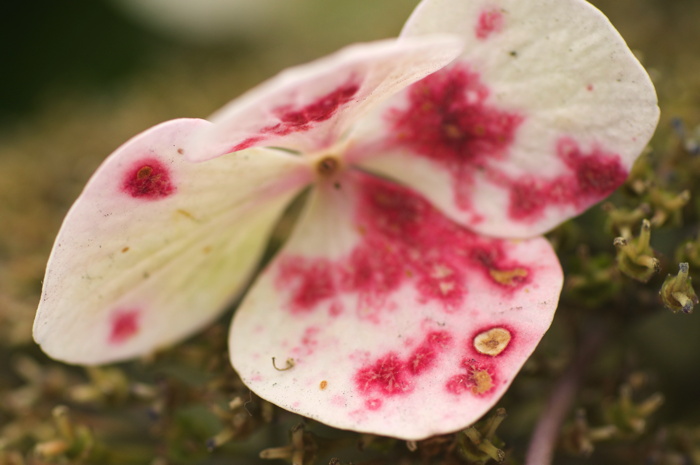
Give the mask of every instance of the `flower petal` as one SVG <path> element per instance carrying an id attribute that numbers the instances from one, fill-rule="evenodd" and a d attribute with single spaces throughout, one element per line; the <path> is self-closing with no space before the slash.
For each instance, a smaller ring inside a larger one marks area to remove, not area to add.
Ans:
<path id="1" fill-rule="evenodd" d="M 458 34 L 463 38 L 465 51 L 452 65 L 420 81 L 386 103 L 363 122 L 349 158 L 369 169 L 400 180 L 420 191 L 454 219 L 482 233 L 504 237 L 525 237 L 542 233 L 607 196 L 626 179 L 630 167 L 651 137 L 659 117 L 654 88 L 646 73 L 611 24 L 598 10 L 582 0 L 423 0 L 405 26 L 403 37 L 413 37 L 437 31 Z"/>
<path id="2" fill-rule="evenodd" d="M 231 102 L 211 117 L 216 124 L 202 131 L 195 145 L 188 155 L 194 160 L 210 159 L 223 154 L 256 146 L 277 146 L 306 153 L 319 151 L 335 143 L 361 113 L 399 90 L 447 64 L 456 57 L 461 49 L 458 38 L 442 36 L 426 36 L 400 41 L 388 40 L 350 46 L 332 55 L 308 64 L 289 69 Z"/>
<path id="3" fill-rule="evenodd" d="M 95 173 L 67 216 L 57 238 L 47 268 L 42 296 L 34 326 L 35 339 L 49 356 L 72 363 L 95 364 L 119 360 L 142 354 L 187 336 L 216 317 L 247 281 L 258 261 L 271 228 L 290 198 L 311 179 L 312 172 L 300 158 L 265 150 L 223 157 L 212 162 L 195 164 L 184 159 L 181 148 L 192 132 L 210 124 L 202 120 L 183 119 L 163 123 L 133 138 L 109 157 Z"/>
<path id="4" fill-rule="evenodd" d="M 258 395 L 282 407 L 336 427 L 415 440 L 460 429 L 479 419 L 500 398 L 549 326 L 563 285 L 559 262 L 547 241 L 541 238 L 513 241 L 481 237 L 450 221 L 421 198 L 404 187 L 354 171 L 331 185 L 321 185 L 311 198 L 307 211 L 284 249 L 260 277 L 236 313 L 230 335 L 231 361 L 245 383 Z M 287 359 L 293 359 L 293 367 L 284 371 Z"/>

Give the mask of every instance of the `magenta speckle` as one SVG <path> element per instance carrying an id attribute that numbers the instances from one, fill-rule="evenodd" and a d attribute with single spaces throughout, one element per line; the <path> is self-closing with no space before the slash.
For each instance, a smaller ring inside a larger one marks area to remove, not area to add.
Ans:
<path id="1" fill-rule="evenodd" d="M 502 12 L 496 8 L 491 10 L 486 10 L 481 13 L 478 20 L 475 33 L 477 38 L 483 40 L 487 39 L 492 34 L 495 32 L 500 32 L 502 29 L 504 20 Z"/>
<path id="2" fill-rule="evenodd" d="M 263 128 L 261 132 L 265 134 L 286 135 L 295 132 L 301 132 L 309 130 L 316 123 L 322 122 L 331 118 L 341 107 L 350 102 L 360 89 L 358 84 L 348 83 L 319 98 L 315 101 L 311 103 L 299 108 L 292 105 L 284 105 L 273 109 L 272 113 L 278 118 L 280 122 L 274 125 Z"/>
<path id="3" fill-rule="evenodd" d="M 394 353 L 389 353 L 370 365 L 363 368 L 358 371 L 355 377 L 356 384 L 361 393 L 376 392 L 390 396 L 406 392 L 411 388 L 406 379 L 406 368 L 404 362 L 400 360 L 399 356 Z"/>
<path id="4" fill-rule="evenodd" d="M 330 271 L 331 265 L 329 261 L 324 259 L 305 261 L 294 259 L 282 260 L 276 282 L 278 286 L 293 289 L 291 296 L 291 310 L 296 313 L 312 310 L 317 304 L 336 295 L 336 287 L 333 281 L 333 276 Z"/>
<path id="5" fill-rule="evenodd" d="M 382 405 L 382 400 L 380 399 L 368 399 L 365 403 L 365 405 L 368 410 L 375 411 L 380 409 Z"/>
<path id="6" fill-rule="evenodd" d="M 133 197 L 148 200 L 158 200 L 169 196 L 175 192 L 175 188 L 171 181 L 170 173 L 167 167 L 160 161 L 154 158 L 149 158 L 136 161 L 124 175 L 121 187 L 124 192 Z"/>
<path id="7" fill-rule="evenodd" d="M 450 377 L 445 385 L 446 390 L 452 394 L 459 395 L 467 393 L 480 397 L 488 394 L 494 391 L 498 383 L 496 372 L 494 366 L 490 364 L 479 362 L 473 359 L 466 359 L 462 361 L 461 367 L 464 372 Z"/>
<path id="8" fill-rule="evenodd" d="M 501 242 L 483 244 L 477 245 L 469 251 L 469 259 L 474 262 L 481 265 L 479 269 L 482 274 L 488 279 L 504 288 L 513 290 L 518 289 L 531 282 L 532 282 L 532 269 L 522 265 L 516 261 L 508 258 Z"/>
<path id="9" fill-rule="evenodd" d="M 479 75 L 462 65 L 438 71 L 411 86 L 408 95 L 408 107 L 401 109 L 393 108 L 386 114 L 394 137 L 393 144 L 406 148 L 412 152 L 442 165 L 451 175 L 454 181 L 457 205 L 463 210 L 471 209 L 471 190 L 475 172 L 485 168 L 490 159 L 501 160 L 505 158 L 508 148 L 514 141 L 516 131 L 524 119 L 520 114 L 500 110 L 486 103 L 490 90 L 480 80 Z"/>
<path id="10" fill-rule="evenodd" d="M 609 195 L 626 180 L 628 173 L 621 165 L 619 155 L 607 153 L 595 147 L 590 153 L 584 154 L 573 140 L 565 138 L 560 140 L 557 146 L 557 152 L 560 157 L 576 176 L 577 193 L 586 197 L 596 197 L 601 198 Z"/>
<path id="11" fill-rule="evenodd" d="M 231 148 L 228 152 L 234 152 L 246 149 L 257 145 L 266 138 L 259 136 L 253 136 L 255 137 L 250 137 L 244 140 Z"/>
<path id="12" fill-rule="evenodd" d="M 396 352 L 389 352 L 373 362 L 367 364 L 358 370 L 354 378 L 357 388 L 362 394 L 372 396 L 368 402 L 376 401 L 376 396 L 380 395 L 386 398 L 407 393 L 411 391 L 415 380 L 426 374 L 436 365 L 441 354 L 445 352 L 453 342 L 452 336 L 446 331 L 430 331 L 423 340 L 409 355 L 404 361 Z"/>
<path id="13" fill-rule="evenodd" d="M 345 256 L 332 261 L 324 258 L 311 259 L 294 255 L 282 256 L 275 283 L 279 290 L 287 292 L 289 311 L 298 314 L 307 313 L 323 305 L 331 315 L 339 314 L 340 303 L 336 298 L 343 293 L 354 293 L 358 295 L 356 310 L 360 318 L 375 319 L 378 312 L 389 307 L 390 296 L 406 283 L 414 287 L 417 294 L 417 303 L 438 302 L 446 312 L 459 311 L 468 297 L 468 277 L 476 272 L 505 292 L 513 292 L 532 280 L 532 271 L 506 256 L 507 242 L 476 235 L 452 222 L 415 193 L 399 185 L 363 174 L 355 173 L 352 179 L 357 180 L 358 200 L 354 220 L 361 234 L 359 243 Z M 494 272 L 508 273 L 510 269 L 522 272 L 512 276 L 506 284 L 494 278 Z"/>
<path id="14" fill-rule="evenodd" d="M 430 333 L 422 344 L 411 353 L 406 363 L 408 371 L 413 375 L 419 375 L 433 367 L 439 354 L 445 350 L 452 342 L 452 337 L 445 331 L 436 331 Z"/>
<path id="15" fill-rule="evenodd" d="M 455 394 L 461 394 L 469 389 L 470 383 L 469 375 L 464 374 L 456 375 L 451 377 L 446 384 L 446 388 L 450 393 Z"/>
<path id="16" fill-rule="evenodd" d="M 336 317 L 343 313 L 343 307 L 341 303 L 336 301 L 331 304 L 329 311 L 330 315 Z"/>
<path id="17" fill-rule="evenodd" d="M 109 337 L 109 342 L 113 344 L 119 344 L 124 342 L 136 335 L 139 330 L 139 312 L 136 310 L 121 310 L 114 313 L 112 317 L 111 326 Z"/>
<path id="18" fill-rule="evenodd" d="M 299 345 L 293 348 L 292 351 L 295 357 L 302 357 L 310 355 L 314 353 L 319 343 L 318 340 L 318 336 L 320 329 L 315 326 L 311 326 L 306 328 L 301 338 Z"/>
<path id="19" fill-rule="evenodd" d="M 355 96 L 360 89 L 360 85 L 350 82 L 326 94 L 319 97 L 311 103 L 301 106 L 291 104 L 281 105 L 270 110 L 270 117 L 276 117 L 279 122 L 264 127 L 259 130 L 259 134 L 248 137 L 230 148 L 229 152 L 241 151 L 259 145 L 270 137 L 283 136 L 297 132 L 304 132 L 313 128 L 315 124 L 328 120 L 336 114 L 340 108 L 352 101 Z"/>
<path id="20" fill-rule="evenodd" d="M 509 189 L 510 195 L 509 215 L 512 219 L 520 221 L 531 221 L 540 218 L 548 206 L 571 206 L 580 209 L 609 195 L 626 180 L 628 172 L 621 164 L 619 156 L 596 148 L 584 154 L 573 139 L 563 138 L 557 142 L 556 153 L 568 169 L 566 173 L 550 179 L 542 179 L 533 175 L 529 175 L 513 180 L 503 176 L 495 177 L 497 183 Z"/>

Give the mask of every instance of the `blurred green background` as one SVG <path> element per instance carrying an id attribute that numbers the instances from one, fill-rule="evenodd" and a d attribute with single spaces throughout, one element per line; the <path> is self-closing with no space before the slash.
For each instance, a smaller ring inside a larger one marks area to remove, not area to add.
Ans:
<path id="1" fill-rule="evenodd" d="M 350 43 L 395 36 L 418 0 L 260 0 L 212 2 L 215 13 L 177 13 L 180 0 L 153 3 L 149 0 L 32 0 L 6 2 L 0 9 L 0 448 L 30 450 L 33 441 L 16 431 L 18 392 L 29 384 L 26 360 L 38 360 L 42 371 L 53 367 L 31 343 L 31 327 L 46 259 L 63 216 L 99 162 L 129 137 L 161 121 L 181 117 L 205 117 L 229 100 L 286 67 L 320 57 Z M 677 142 L 670 128 L 671 118 L 681 118 L 690 128 L 700 125 L 700 2 L 696 0 L 597 0 L 592 2 L 604 11 L 648 69 L 657 86 L 662 113 L 659 132 L 652 144 L 660 152 Z M 616 350 L 628 352 L 637 365 L 650 369 L 668 400 L 663 418 L 679 418 L 696 425 L 700 417 L 700 403 L 697 399 L 700 359 L 700 325 L 694 316 L 683 318 L 661 312 L 636 324 Z M 50 423 L 50 407 L 35 401 L 23 404 L 38 426 Z M 674 236 L 659 235 L 655 247 L 672 251 Z M 85 380 L 81 370 L 70 370 L 63 386 Z M 542 350 L 556 353 L 556 330 Z M 55 405 L 63 394 L 40 392 Z M 37 432 L 34 442 L 51 436 L 51 432 Z M 525 440 L 529 432 L 522 427 L 515 437 Z M 698 225 L 685 224 L 685 231 L 697 233 Z M 533 401 L 533 408 L 541 407 L 541 401 Z M 199 0 L 181 1 L 191 6 Z"/>

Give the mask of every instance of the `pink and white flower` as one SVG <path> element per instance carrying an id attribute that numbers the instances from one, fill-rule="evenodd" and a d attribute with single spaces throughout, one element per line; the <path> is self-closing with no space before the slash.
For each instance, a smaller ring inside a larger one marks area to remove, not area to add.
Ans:
<path id="1" fill-rule="evenodd" d="M 96 172 L 66 218 L 51 255 L 34 329 L 36 339 L 50 356 L 72 363 L 99 364 L 130 358 L 181 340 L 214 320 L 251 280 L 276 219 L 301 191 L 312 184 L 303 214 L 284 247 L 255 279 L 236 312 L 230 335 L 231 362 L 245 383 L 260 396 L 284 408 L 337 427 L 410 439 L 454 431 L 475 422 L 502 396 L 551 323 L 562 284 L 562 272 L 552 247 L 539 235 L 604 198 L 620 185 L 652 134 L 658 119 L 655 91 L 647 75 L 605 16 L 583 0 L 422 0 L 397 39 L 352 46 L 316 62 L 290 69 L 228 104 L 209 120 L 181 119 L 163 123 L 133 138 L 111 155 Z M 271 358 L 295 360 L 293 369 L 278 371 Z"/>

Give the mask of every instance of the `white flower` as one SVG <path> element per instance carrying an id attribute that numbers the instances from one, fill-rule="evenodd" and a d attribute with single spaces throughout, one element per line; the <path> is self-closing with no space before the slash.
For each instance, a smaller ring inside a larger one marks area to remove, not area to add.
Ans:
<path id="1" fill-rule="evenodd" d="M 605 17 L 582 0 L 423 0 L 397 39 L 352 46 L 322 60 L 286 71 L 227 105 L 209 121 L 184 119 L 163 123 L 131 139 L 104 162 L 68 214 L 50 258 L 34 336 L 50 356 L 72 363 L 97 364 L 130 358 L 179 340 L 211 322 L 239 294 L 251 278 L 276 220 L 294 197 L 313 183 L 306 207 L 287 243 L 255 280 L 236 312 L 230 335 L 231 363 L 255 393 L 285 408 L 337 427 L 411 439 L 454 431 L 476 421 L 503 394 L 552 321 L 562 283 L 560 263 L 545 238 L 535 237 L 608 195 L 623 182 L 634 160 L 647 143 L 659 118 L 654 90 L 649 78 Z M 294 368 L 279 372 L 270 360 L 294 359 Z"/>

